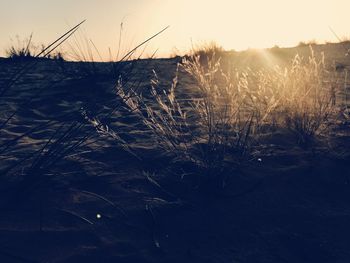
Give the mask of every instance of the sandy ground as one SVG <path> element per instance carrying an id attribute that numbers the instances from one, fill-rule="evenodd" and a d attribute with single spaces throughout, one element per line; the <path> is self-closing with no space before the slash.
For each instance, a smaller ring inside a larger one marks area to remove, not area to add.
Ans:
<path id="1" fill-rule="evenodd" d="M 0 98 L 0 116 L 3 121 L 14 112 L 13 118 L 0 129 L 0 166 L 2 173 L 0 188 L 0 262 L 235 262 L 239 263 L 296 262 L 350 262 L 350 132 L 349 123 L 344 118 L 336 123 L 329 137 L 321 137 L 312 150 L 299 147 L 287 131 L 279 131 L 265 136 L 257 158 L 244 162 L 239 170 L 230 170 L 230 183 L 224 190 L 216 191 L 198 188 L 197 180 L 202 171 L 193 171 L 184 176 L 186 165 L 173 165 L 151 140 L 144 126 L 126 112 L 116 98 L 115 91 L 116 78 L 111 76 L 109 64 L 98 64 L 98 76 L 91 76 L 91 65 L 80 63 L 61 63 L 54 61 L 41 61 L 36 64 Z M 135 67 L 130 80 L 123 78 L 126 83 L 147 89 L 154 68 L 165 88 L 169 86 L 176 70 L 177 59 L 145 60 L 126 67 Z M 82 116 L 83 111 L 98 117 L 118 132 L 141 153 L 142 159 L 138 159 L 119 147 L 111 138 L 100 136 Z M 22 64 L 0 59 L 0 83 L 3 87 L 9 77 Z M 339 55 L 343 46 L 319 47 L 316 51 L 329 50 L 334 63 L 348 63 Z M 182 74 L 179 79 L 179 90 L 186 95 L 194 82 Z M 86 136 L 83 144 L 66 154 L 64 159 L 55 158 L 67 148 Z M 55 160 L 49 167 L 40 160 Z M 290 58 L 295 50 L 284 51 Z M 59 138 L 64 134 L 68 134 L 62 142 Z M 112 117 L 107 114 L 117 108 Z M 235 55 L 243 61 L 241 53 Z"/>

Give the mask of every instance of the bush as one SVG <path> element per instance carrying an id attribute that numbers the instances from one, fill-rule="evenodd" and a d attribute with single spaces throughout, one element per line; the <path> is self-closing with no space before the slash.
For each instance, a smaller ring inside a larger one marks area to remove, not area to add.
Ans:
<path id="1" fill-rule="evenodd" d="M 50 58 L 54 60 L 61 61 L 61 62 L 65 61 L 65 60 L 64 56 L 62 52 L 58 52 L 49 57 Z"/>

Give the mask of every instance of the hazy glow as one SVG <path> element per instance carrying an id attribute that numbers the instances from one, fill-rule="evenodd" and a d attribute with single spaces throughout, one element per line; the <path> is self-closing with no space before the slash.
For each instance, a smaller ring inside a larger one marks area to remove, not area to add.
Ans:
<path id="1" fill-rule="evenodd" d="M 36 43 L 47 43 L 72 25 L 86 18 L 87 22 L 84 27 L 85 35 L 92 39 L 104 57 L 108 58 L 108 46 L 115 52 L 118 41 L 119 27 L 120 23 L 124 21 L 123 48 L 127 49 L 166 26 L 171 25 L 170 29 L 159 37 L 149 45 L 146 54 L 151 54 L 155 49 L 159 49 L 158 54 L 162 56 L 169 54 L 176 48 L 181 51 L 187 50 L 191 47 L 191 43 L 214 40 L 228 49 L 242 50 L 250 47 L 255 48 L 277 46 L 294 46 L 300 41 L 316 40 L 321 41 L 337 41 L 329 29 L 330 26 L 341 36 L 348 36 L 350 32 L 349 0 L 217 0 L 213 1 L 199 0 L 71 0 L 50 1 L 46 0 L 1 0 L 2 15 L 0 17 L 0 55 L 4 55 L 3 51 L 10 43 L 10 39 L 17 35 L 24 37 L 34 31 L 34 39 Z"/>

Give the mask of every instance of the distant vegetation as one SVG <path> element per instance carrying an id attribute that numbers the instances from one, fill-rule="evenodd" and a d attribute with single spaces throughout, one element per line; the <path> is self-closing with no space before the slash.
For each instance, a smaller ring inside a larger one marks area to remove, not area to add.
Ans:
<path id="1" fill-rule="evenodd" d="M 6 51 L 6 53 L 7 57 L 12 59 L 15 60 L 19 60 L 30 59 L 34 58 L 35 52 L 34 48 L 35 49 L 36 49 L 32 42 L 32 37 L 33 36 L 31 33 L 30 37 L 24 40 L 20 40 L 18 36 L 16 44 L 12 44 Z"/>
<path id="2" fill-rule="evenodd" d="M 45 50 L 45 46 L 43 45 L 39 46 L 34 44 L 32 40 L 33 40 L 33 35 L 32 33 L 29 37 L 22 40 L 17 36 L 16 38 L 16 42 L 11 44 L 9 48 L 5 51 L 6 57 L 11 59 L 15 61 L 22 61 L 31 60 L 39 57 L 36 56 L 44 50 Z M 62 61 L 65 61 L 63 53 L 59 51 L 54 51 L 49 53 L 48 53 L 46 57 L 48 59 L 52 59 Z M 41 59 L 43 58 L 42 56 Z"/>

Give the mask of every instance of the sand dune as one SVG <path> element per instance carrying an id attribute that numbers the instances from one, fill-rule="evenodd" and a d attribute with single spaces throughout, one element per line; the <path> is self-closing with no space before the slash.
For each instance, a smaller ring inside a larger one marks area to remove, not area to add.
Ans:
<path id="1" fill-rule="evenodd" d="M 283 130 L 265 134 L 261 139 L 262 143 L 257 149 L 259 155 L 244 162 L 240 168 L 225 171 L 230 175 L 229 185 L 220 191 L 198 187 L 198 176 L 206 171 L 193 169 L 187 162 L 177 163 L 157 145 L 151 133 L 135 114 L 129 112 L 116 94 L 117 77 L 110 74 L 111 65 L 107 63 L 96 63 L 97 75 L 90 73 L 87 63 L 41 60 L 0 98 L 0 123 L 13 113 L 13 118 L 0 129 L 0 168 L 6 174 L 1 177 L 0 262 L 294 262 L 348 262 L 350 258 L 350 203 L 349 158 L 350 136 L 349 121 L 342 117 L 332 131 L 330 137 L 319 137 L 312 150 L 299 147 L 290 132 Z M 126 84 L 137 87 L 148 102 L 152 104 L 152 97 L 148 93 L 153 70 L 158 74 L 161 88 L 169 88 L 174 77 L 179 58 L 132 61 L 119 72 Z M 123 148 L 112 138 L 99 133 L 84 117 L 84 112 L 93 118 L 97 118 L 121 136 L 135 150 L 136 157 Z M 342 47 L 336 44 L 315 47 L 315 52 L 328 51 L 329 64 L 342 63 L 347 67 L 348 60 L 340 55 Z M 233 63 L 241 67 L 254 62 L 257 67 L 264 57 L 253 51 L 231 54 Z M 195 80 L 180 69 L 177 92 L 185 99 L 191 96 Z M 308 46 L 297 49 L 268 50 L 268 54 L 283 63 L 298 53 L 308 52 Z M 0 81 L 2 86 L 20 64 L 6 60 L 0 60 Z"/>

